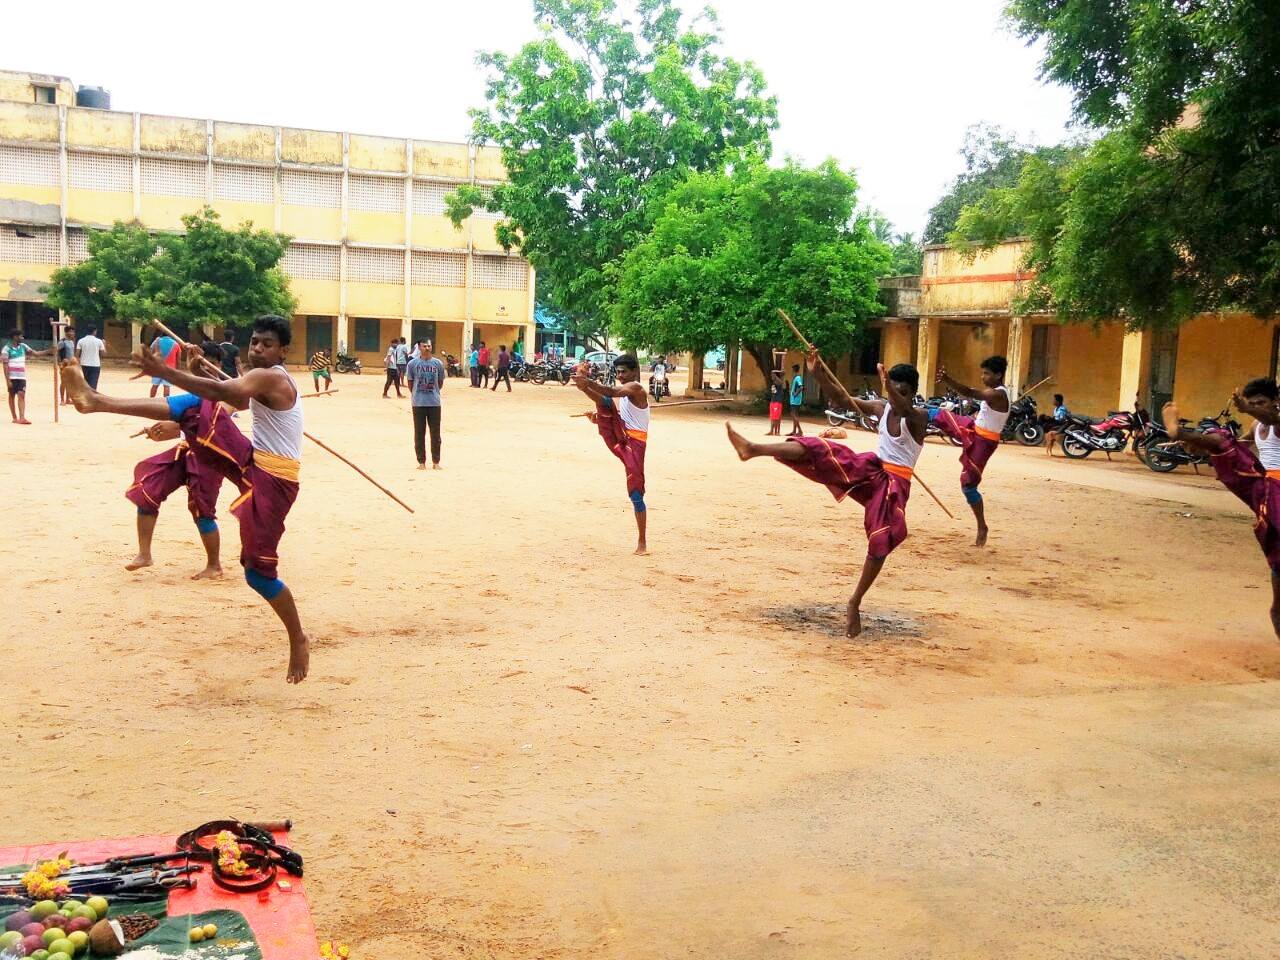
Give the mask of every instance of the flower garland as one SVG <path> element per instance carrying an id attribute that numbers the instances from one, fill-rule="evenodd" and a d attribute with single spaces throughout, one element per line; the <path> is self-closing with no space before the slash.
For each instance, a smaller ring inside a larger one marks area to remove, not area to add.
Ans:
<path id="1" fill-rule="evenodd" d="M 232 832 L 224 830 L 218 833 L 215 838 L 215 844 L 218 854 L 217 859 L 218 867 L 223 873 L 235 876 L 244 876 L 250 869 L 241 856 L 242 851 L 236 837 Z"/>
<path id="2" fill-rule="evenodd" d="M 32 868 L 21 878 L 29 896 L 37 900 L 59 899 L 70 893 L 70 884 L 65 880 L 58 880 L 60 876 L 75 864 L 67 856 L 67 852 L 63 851 L 60 855 L 50 860 L 35 863 Z"/>

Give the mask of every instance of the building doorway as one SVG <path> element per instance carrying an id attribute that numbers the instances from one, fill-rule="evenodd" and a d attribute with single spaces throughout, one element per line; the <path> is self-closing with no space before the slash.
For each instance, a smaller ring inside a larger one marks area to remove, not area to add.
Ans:
<path id="1" fill-rule="evenodd" d="M 1151 356 L 1150 381 L 1150 411 L 1157 421 L 1163 424 L 1162 415 L 1163 406 L 1172 400 L 1174 394 L 1178 340 L 1177 329 L 1157 331 L 1153 337 Z"/>
<path id="2" fill-rule="evenodd" d="M 333 358 L 333 318 L 309 316 L 306 323 L 306 350 L 308 359 L 319 350 L 325 350 Z"/>

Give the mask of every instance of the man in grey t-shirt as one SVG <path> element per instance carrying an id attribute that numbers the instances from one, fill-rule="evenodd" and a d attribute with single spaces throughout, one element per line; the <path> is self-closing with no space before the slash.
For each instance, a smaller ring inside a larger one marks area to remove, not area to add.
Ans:
<path id="1" fill-rule="evenodd" d="M 440 433 L 441 411 L 441 393 L 447 374 L 444 364 L 432 356 L 432 345 L 425 341 L 419 345 L 418 354 L 407 365 L 406 376 L 410 390 L 415 436 L 415 451 L 419 469 L 425 469 L 425 431 L 429 426 L 431 437 L 431 452 L 433 469 L 440 469 L 441 437 Z"/>

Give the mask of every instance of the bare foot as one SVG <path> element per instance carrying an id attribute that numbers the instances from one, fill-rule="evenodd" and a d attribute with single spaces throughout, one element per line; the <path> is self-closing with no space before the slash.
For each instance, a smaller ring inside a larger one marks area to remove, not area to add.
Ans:
<path id="1" fill-rule="evenodd" d="M 855 605 L 854 601 L 850 600 L 848 606 L 846 635 L 848 639 L 853 639 L 859 636 L 862 631 L 862 625 L 859 606 Z"/>
<path id="2" fill-rule="evenodd" d="M 97 408 L 96 391 L 89 387 L 84 378 L 82 370 L 78 361 L 73 358 L 62 362 L 60 371 L 63 383 L 69 399 L 78 411 L 82 413 L 93 413 Z"/>
<path id="3" fill-rule="evenodd" d="M 309 638 L 304 634 L 298 642 L 290 642 L 290 657 L 287 678 L 287 682 L 293 684 L 299 683 L 307 677 L 309 666 Z"/>
<path id="4" fill-rule="evenodd" d="M 32 425 L 31 421 L 25 418 L 22 418 L 15 422 L 21 425 Z"/>
<path id="5" fill-rule="evenodd" d="M 1181 432 L 1181 426 L 1179 420 L 1179 409 L 1175 403 L 1171 402 L 1165 404 L 1162 410 L 1162 414 L 1165 428 L 1168 433 L 1171 440 L 1178 440 Z"/>
<path id="6" fill-rule="evenodd" d="M 210 565 L 191 576 L 191 580 L 220 579 L 223 577 L 223 571 L 220 565 Z"/>
<path id="7" fill-rule="evenodd" d="M 648 555 L 647 546 L 645 542 L 641 541 L 632 555 L 639 556 L 644 556 Z"/>
<path id="8" fill-rule="evenodd" d="M 425 463 L 420 463 L 416 466 L 418 470 L 426 470 L 426 466 Z"/>
<path id="9" fill-rule="evenodd" d="M 746 461 L 750 459 L 754 456 L 753 444 L 740 434 L 733 429 L 730 423 L 727 420 L 725 424 L 728 437 L 741 461 Z"/>
<path id="10" fill-rule="evenodd" d="M 130 562 L 126 566 L 126 570 L 133 571 L 153 565 L 152 557 L 148 554 L 142 554 L 140 553 Z"/>
<path id="11" fill-rule="evenodd" d="M 988 529 L 986 526 L 978 527 L 975 543 L 975 547 L 982 547 L 986 545 L 988 537 Z"/>
<path id="12" fill-rule="evenodd" d="M 432 466 L 433 471 L 434 470 L 443 470 L 442 466 L 438 463 L 434 463 Z"/>

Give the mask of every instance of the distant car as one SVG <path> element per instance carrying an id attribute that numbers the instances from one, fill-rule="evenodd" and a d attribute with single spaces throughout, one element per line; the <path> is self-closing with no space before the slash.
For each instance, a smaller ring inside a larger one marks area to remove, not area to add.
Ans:
<path id="1" fill-rule="evenodd" d="M 609 369 L 612 365 L 622 354 L 614 351 L 595 351 L 584 354 L 583 359 L 600 369 L 605 370 Z"/>

